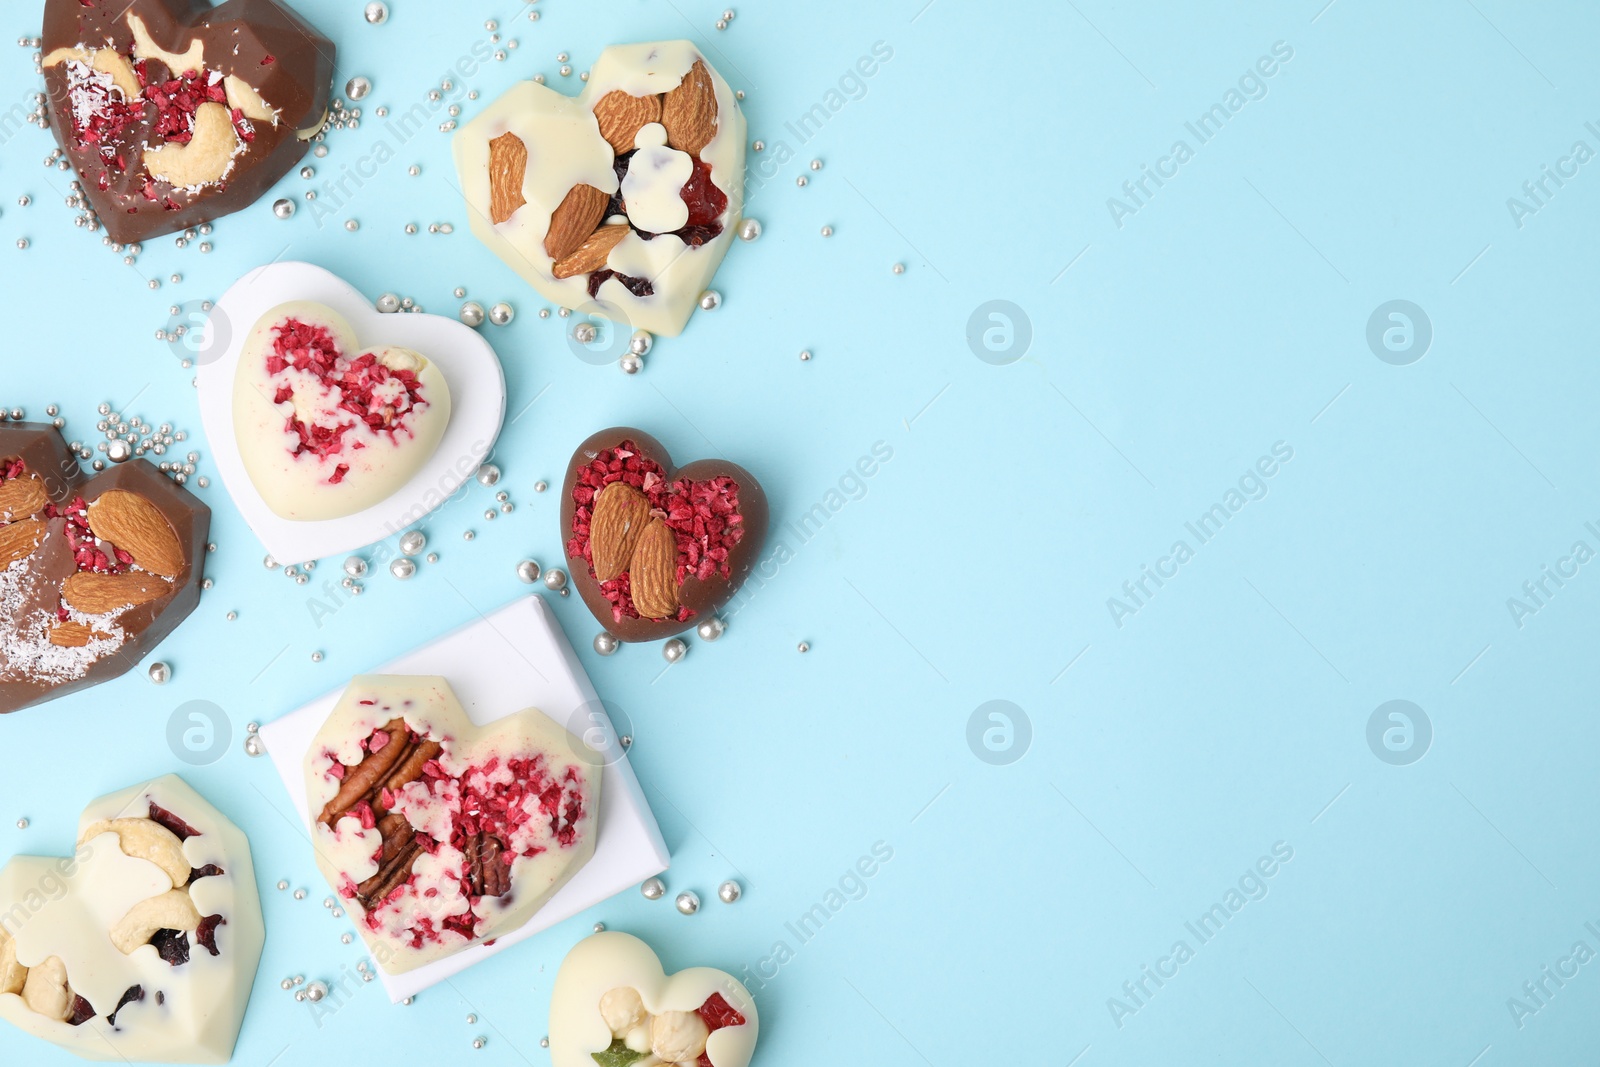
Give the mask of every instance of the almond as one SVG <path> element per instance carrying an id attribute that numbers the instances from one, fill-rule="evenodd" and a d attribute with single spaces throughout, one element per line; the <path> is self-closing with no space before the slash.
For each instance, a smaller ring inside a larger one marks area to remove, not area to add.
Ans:
<path id="1" fill-rule="evenodd" d="M 88 506 L 87 521 L 94 535 L 128 552 L 141 569 L 168 578 L 176 578 L 184 569 L 184 553 L 178 538 L 163 514 L 145 498 L 125 490 L 108 490 Z"/>
<path id="2" fill-rule="evenodd" d="M 630 589 L 634 606 L 642 617 L 657 619 L 666 618 L 674 613 L 678 605 L 675 574 L 677 558 L 676 540 L 672 531 L 661 519 L 653 519 L 645 527 L 639 537 L 630 566 Z"/>
<path id="3" fill-rule="evenodd" d="M 68 577 L 63 586 L 63 599 L 70 608 L 91 615 L 108 614 L 154 601 L 168 592 L 171 587 L 164 579 L 140 572 L 127 572 L 119 574 L 103 574 L 91 572 L 78 572 Z"/>
<path id="4" fill-rule="evenodd" d="M 85 647 L 92 638 L 108 638 L 110 635 L 94 630 L 87 624 L 74 621 L 65 621 L 53 627 L 48 636 L 49 642 L 57 647 Z"/>
<path id="5" fill-rule="evenodd" d="M 13 479 L 0 484 L 0 522 L 8 522 L 33 515 L 45 508 L 49 501 L 48 494 L 43 482 L 37 475 L 29 474 L 23 477 Z"/>
<path id="6" fill-rule="evenodd" d="M 606 94 L 596 104 L 594 110 L 601 134 L 619 156 L 634 149 L 637 133 L 644 125 L 660 121 L 662 110 L 661 97 L 656 95 L 641 97 L 631 95 L 619 89 Z"/>
<path id="7" fill-rule="evenodd" d="M 522 191 L 528 155 L 525 143 L 514 134 L 507 132 L 489 142 L 490 217 L 492 224 L 498 225 L 511 217 L 526 201 Z"/>
<path id="8" fill-rule="evenodd" d="M 592 186 L 579 184 L 572 187 L 552 215 L 550 225 L 544 243 L 545 251 L 553 261 L 561 261 L 575 253 L 593 234 L 604 218 L 611 196 Z M 557 272 L 556 277 L 565 277 Z"/>
<path id="9" fill-rule="evenodd" d="M 591 520 L 590 537 L 592 564 L 598 581 L 607 582 L 628 570 L 639 537 L 649 519 L 650 505 L 644 494 L 629 484 L 619 481 L 604 487 L 596 499 Z"/>
<path id="10" fill-rule="evenodd" d="M 660 121 L 666 128 L 668 146 L 695 156 L 712 140 L 716 133 L 718 113 L 714 81 L 704 62 L 698 59 L 678 86 L 664 96 Z"/>
<path id="11" fill-rule="evenodd" d="M 552 272 L 555 278 L 562 279 L 599 270 L 605 267 L 609 253 L 631 231 L 628 224 L 615 224 L 602 227 L 596 231 L 573 252 L 555 263 Z"/>
<path id="12" fill-rule="evenodd" d="M 29 556 L 36 550 L 45 537 L 48 527 L 43 520 L 29 519 L 12 523 L 0 528 L 0 569 L 7 568 L 16 562 Z"/>

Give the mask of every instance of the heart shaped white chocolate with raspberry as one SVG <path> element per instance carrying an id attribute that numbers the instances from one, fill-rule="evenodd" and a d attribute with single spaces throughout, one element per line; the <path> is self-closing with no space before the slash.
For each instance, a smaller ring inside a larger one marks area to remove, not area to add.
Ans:
<path id="1" fill-rule="evenodd" d="M 243 833 L 178 777 L 170 775 L 96 800 L 82 814 L 76 851 L 70 858 L 15 857 L 0 872 L 0 1018 L 87 1059 L 222 1064 L 231 1058 L 265 938 L 249 845 Z"/>
<path id="2" fill-rule="evenodd" d="M 456 135 L 453 149 L 475 235 L 553 303 L 662 335 L 679 335 L 726 253 L 743 212 L 745 123 L 733 92 L 700 52 L 686 40 L 608 47 L 592 67 L 582 95 L 572 98 L 530 80 L 513 86 Z"/>
<path id="3" fill-rule="evenodd" d="M 453 316 L 381 313 L 368 298 L 329 271 L 303 262 L 277 262 L 245 274 L 220 297 L 205 320 L 190 328 L 183 339 L 193 352 L 201 413 L 214 460 L 236 506 L 271 556 L 286 561 L 323 559 L 370 545 L 416 523 L 451 497 L 472 476 L 493 447 L 505 413 L 505 384 L 498 357 L 482 335 Z M 337 352 L 332 372 L 311 355 L 324 346 L 288 343 L 305 351 L 304 368 L 276 351 L 286 304 L 299 308 L 301 322 L 321 324 Z"/>
<path id="4" fill-rule="evenodd" d="M 287 520 L 312 521 L 337 518 L 359 512 L 387 498 L 408 482 L 437 448 L 450 417 L 450 390 L 440 369 L 422 354 L 396 346 L 362 347 L 349 323 L 334 309 L 308 300 L 277 305 L 258 320 L 244 343 L 235 377 L 233 418 L 239 449 L 252 482 L 270 509 Z"/>
<path id="5" fill-rule="evenodd" d="M 550 1053 L 553 1067 L 655 1067 L 660 1064 L 694 1067 L 748 1067 L 758 1036 L 758 1016 L 754 1000 L 745 986 L 728 973 L 709 967 L 691 967 L 668 976 L 651 946 L 630 934 L 607 931 L 585 938 L 568 953 L 555 979 L 550 1009 Z"/>
<path id="6" fill-rule="evenodd" d="M 601 778 L 600 756 L 533 707 L 480 728 L 471 723 L 445 678 L 373 674 L 354 678 L 312 743 L 303 766 L 317 864 L 349 909 L 377 964 L 396 975 L 520 928 L 590 859 L 594 852 Z"/>

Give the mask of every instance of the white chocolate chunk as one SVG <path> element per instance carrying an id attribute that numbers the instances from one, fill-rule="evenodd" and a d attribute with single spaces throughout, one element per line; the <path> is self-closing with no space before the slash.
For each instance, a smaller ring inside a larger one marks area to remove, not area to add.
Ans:
<path id="1" fill-rule="evenodd" d="M 639 229 L 652 233 L 670 233 L 686 225 L 690 210 L 681 195 L 681 189 L 693 174 L 693 160 L 685 153 L 663 145 L 638 148 L 621 183 L 621 192 L 627 207 L 628 217 Z"/>
<path id="2" fill-rule="evenodd" d="M 173 887 L 181 887 L 187 883 L 191 868 L 178 838 L 163 826 L 146 818 L 124 818 L 95 823 L 80 835 L 79 844 L 107 832 L 117 834 L 119 846 L 126 855 L 147 860 L 163 870 L 172 881 Z"/>

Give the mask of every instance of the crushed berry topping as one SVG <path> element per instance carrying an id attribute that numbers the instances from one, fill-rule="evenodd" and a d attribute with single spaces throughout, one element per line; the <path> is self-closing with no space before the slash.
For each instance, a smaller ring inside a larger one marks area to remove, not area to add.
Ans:
<path id="1" fill-rule="evenodd" d="M 345 449 L 343 438 L 359 422 L 394 441 L 398 432 L 409 432 L 408 416 L 428 404 L 414 370 L 390 368 L 370 352 L 351 358 L 342 353 L 328 329 L 291 318 L 276 326 L 272 352 L 266 357 L 266 370 L 275 378 L 289 370 L 310 374 L 328 395 L 337 418 L 332 426 L 305 423 L 294 412 L 288 415 L 285 427 L 299 439 L 292 455 L 310 454 L 321 461 L 342 454 Z M 273 400 L 276 405 L 293 401 L 296 387 L 288 381 L 279 381 Z M 340 484 L 351 467 L 339 462 L 327 479 L 330 484 Z"/>
<path id="2" fill-rule="evenodd" d="M 572 534 L 566 545 L 567 557 L 588 563 L 593 576 L 590 535 L 594 501 L 601 489 L 612 482 L 624 481 L 642 492 L 650 503 L 652 517 L 661 518 L 674 533 L 677 547 L 676 580 L 680 585 L 691 576 L 701 581 L 731 578 L 730 552 L 744 534 L 736 481 L 723 475 L 701 482 L 681 478 L 668 482 L 663 467 L 640 454 L 634 441 L 623 441 L 617 448 L 603 450 L 579 472 L 573 492 L 575 506 Z M 631 599 L 628 573 L 599 585 L 603 595 L 612 605 L 614 621 L 640 617 Z M 681 605 L 675 619 L 683 622 L 695 616 L 692 610 Z"/>
<path id="3" fill-rule="evenodd" d="M 87 504 L 82 496 L 78 496 L 62 509 L 52 504 L 46 508 L 47 517 L 64 519 L 64 533 L 78 570 L 84 572 L 115 574 L 126 572 L 131 566 L 133 561 L 131 554 L 107 541 L 97 539 L 90 529 L 87 517 Z"/>
<path id="4" fill-rule="evenodd" d="M 174 814 L 151 801 L 149 805 L 149 818 L 166 828 L 182 841 L 191 837 L 200 836 L 201 832 L 191 826 Z"/>
<path id="5" fill-rule="evenodd" d="M 158 931 L 151 937 L 150 944 L 155 947 L 160 957 L 172 967 L 182 966 L 190 960 L 190 948 L 187 932 L 164 929 Z"/>
<path id="6" fill-rule="evenodd" d="M 144 1001 L 145 992 L 142 986 L 137 984 L 128 988 L 121 997 L 113 1012 L 107 1016 L 107 1022 L 115 1028 L 116 1022 L 116 1017 L 123 1007 L 131 1003 Z"/>
<path id="7" fill-rule="evenodd" d="M 226 924 L 226 920 L 219 914 L 202 918 L 196 930 L 196 941 L 214 957 L 220 954 L 215 940 L 217 927 Z"/>
<path id="8" fill-rule="evenodd" d="M 724 999 L 720 992 L 712 994 L 697 1010 L 711 1032 L 723 1028 L 744 1025 L 746 1019 Z"/>
<path id="9" fill-rule="evenodd" d="M 166 143 L 187 144 L 192 139 L 195 115 L 201 104 L 209 102 L 226 104 L 226 94 L 220 73 L 192 70 L 160 82 L 146 85 L 143 96 L 155 106 L 156 115 L 153 133 Z"/>

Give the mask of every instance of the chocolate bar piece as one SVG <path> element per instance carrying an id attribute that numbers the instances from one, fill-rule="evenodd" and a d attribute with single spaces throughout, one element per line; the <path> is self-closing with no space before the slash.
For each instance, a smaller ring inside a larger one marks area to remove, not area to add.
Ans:
<path id="1" fill-rule="evenodd" d="M 88 478 L 53 426 L 13 422 L 0 427 L 0 713 L 10 712 L 119 676 L 138 664 L 198 604 L 210 509 L 143 459 L 133 459 Z"/>
<path id="2" fill-rule="evenodd" d="M 613 428 L 591 435 L 573 454 L 564 484 L 561 523 L 574 583 L 587 606 L 606 629 L 624 642 L 662 639 L 689 628 L 727 604 L 754 565 L 764 542 L 768 521 L 767 499 L 755 477 L 739 466 L 720 460 L 701 460 L 676 469 L 664 447 L 651 436 L 632 428 Z"/>
<path id="3" fill-rule="evenodd" d="M 0 872 L 0 1017 L 26 1032 L 89 1059 L 223 1064 L 231 1057 L 265 937 L 249 845 L 244 834 L 182 780 L 170 775 L 94 800 L 82 813 L 76 847 L 67 858 L 15 856 Z M 18 1055 L 7 1062 L 31 1062 L 33 1057 Z"/>
<path id="4" fill-rule="evenodd" d="M 215 7 L 205 0 L 46 0 L 42 41 L 42 58 L 51 124 L 60 145 L 82 179 L 83 190 L 109 235 L 117 242 L 133 243 L 214 220 L 249 206 L 296 164 L 326 120 L 335 49 L 331 42 L 278 0 L 232 0 Z"/>

